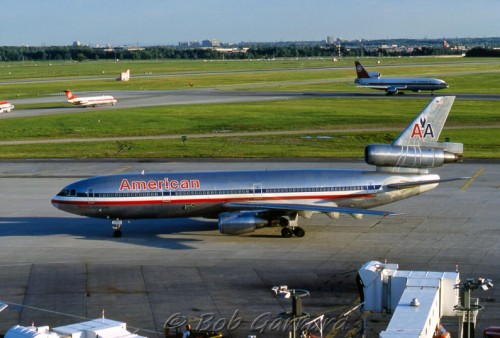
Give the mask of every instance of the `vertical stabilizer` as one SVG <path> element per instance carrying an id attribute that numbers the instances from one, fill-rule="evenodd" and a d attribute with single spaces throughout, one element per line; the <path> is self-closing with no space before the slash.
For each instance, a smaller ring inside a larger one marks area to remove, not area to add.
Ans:
<path id="1" fill-rule="evenodd" d="M 438 141 L 440 135 L 452 106 L 455 98 L 455 96 L 448 96 L 444 97 L 437 97 L 432 100 L 408 126 L 393 142 L 392 145 L 397 146 L 421 146 L 430 145 Z"/>
<path id="2" fill-rule="evenodd" d="M 71 100 L 76 98 L 76 97 L 72 92 L 71 90 L 65 90 L 64 92 L 68 100 Z"/>
<path id="3" fill-rule="evenodd" d="M 355 61 L 355 67 L 357 75 L 357 78 L 370 78 L 370 76 L 369 74 L 361 64 L 359 61 Z"/>

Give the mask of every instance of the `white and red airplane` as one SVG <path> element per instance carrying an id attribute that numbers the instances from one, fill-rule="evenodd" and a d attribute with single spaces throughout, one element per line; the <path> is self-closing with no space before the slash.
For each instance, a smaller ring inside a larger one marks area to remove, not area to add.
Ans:
<path id="1" fill-rule="evenodd" d="M 65 90 L 64 92 L 69 102 L 75 105 L 86 107 L 90 106 L 95 107 L 99 105 L 110 104 L 115 105 L 117 101 L 113 96 L 108 95 L 88 97 L 83 97 L 79 98 L 70 90 Z"/>
<path id="2" fill-rule="evenodd" d="M 6 101 L 0 101 L 0 113 L 7 113 L 14 109 L 15 106 L 12 104 Z"/>

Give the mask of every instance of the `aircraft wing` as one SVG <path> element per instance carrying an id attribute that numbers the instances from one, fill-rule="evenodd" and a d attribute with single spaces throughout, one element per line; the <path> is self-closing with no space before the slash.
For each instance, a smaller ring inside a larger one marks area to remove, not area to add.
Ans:
<path id="1" fill-rule="evenodd" d="M 337 213 L 358 214 L 362 214 L 382 216 L 396 215 L 397 213 L 385 211 L 381 211 L 365 209 L 331 206 L 325 206 L 314 204 L 304 204 L 282 203 L 263 203 L 241 202 L 230 202 L 223 205 L 230 208 L 236 208 L 249 209 L 263 211 L 275 210 L 290 211 L 300 212 L 301 211 L 309 211 L 325 213 Z"/>
<path id="2" fill-rule="evenodd" d="M 368 88 L 366 87 L 373 89 L 386 90 L 390 87 L 388 85 L 384 84 L 370 84 L 358 83 L 356 87 L 363 88 Z"/>
<path id="3" fill-rule="evenodd" d="M 390 85 L 382 83 L 358 83 L 357 87 L 368 87 L 372 89 L 377 89 L 391 91 L 402 90 L 406 90 L 408 86 L 404 85 Z"/>
<path id="4" fill-rule="evenodd" d="M 394 93 L 398 91 L 399 90 L 403 90 L 407 89 L 407 86 L 405 85 L 401 85 L 403 86 L 388 86 L 386 87 L 386 91 L 390 93 Z"/>

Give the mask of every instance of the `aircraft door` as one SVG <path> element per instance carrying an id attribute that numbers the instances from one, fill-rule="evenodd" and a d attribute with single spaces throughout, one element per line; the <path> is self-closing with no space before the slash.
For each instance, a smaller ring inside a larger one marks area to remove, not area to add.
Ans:
<path id="1" fill-rule="evenodd" d="M 95 202 L 95 197 L 94 190 L 93 188 L 89 188 L 87 191 L 87 200 L 88 204 L 94 204 Z"/>
<path id="2" fill-rule="evenodd" d="M 162 201 L 165 202 L 170 202 L 171 200 L 171 193 L 170 189 L 165 189 L 165 187 L 162 191 Z"/>
<path id="3" fill-rule="evenodd" d="M 374 181 L 370 181 L 368 185 L 368 189 L 367 189 L 369 193 L 375 193 L 376 191 L 375 183 Z"/>
<path id="4" fill-rule="evenodd" d="M 253 184 L 253 194 L 255 199 L 262 199 L 263 190 L 262 185 L 261 183 L 257 183 Z"/>

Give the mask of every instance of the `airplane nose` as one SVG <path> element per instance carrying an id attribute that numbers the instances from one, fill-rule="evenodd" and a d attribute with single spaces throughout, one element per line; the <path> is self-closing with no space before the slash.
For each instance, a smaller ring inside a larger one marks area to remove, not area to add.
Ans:
<path id="1" fill-rule="evenodd" d="M 62 208 L 60 208 L 60 204 L 59 202 L 56 198 L 55 196 L 51 199 L 51 203 L 55 208 L 60 209 Z"/>
<path id="2" fill-rule="evenodd" d="M 51 199 L 51 203 L 55 208 L 59 208 L 58 205 L 58 203 L 56 201 L 52 200 Z"/>

